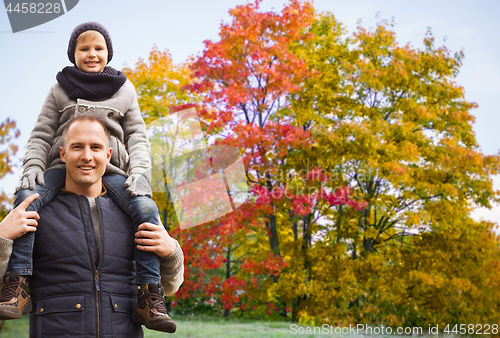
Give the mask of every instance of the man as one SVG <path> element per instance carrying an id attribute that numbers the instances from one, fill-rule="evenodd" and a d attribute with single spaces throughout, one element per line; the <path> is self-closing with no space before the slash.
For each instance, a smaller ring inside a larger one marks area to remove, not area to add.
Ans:
<path id="1" fill-rule="evenodd" d="M 63 191 L 35 215 L 16 208 L 13 212 L 19 217 L 6 217 L 8 222 L 24 223 L 26 227 L 37 226 L 34 247 L 34 263 L 30 286 L 34 310 L 30 315 L 30 337 L 143 337 L 142 328 L 132 321 L 132 312 L 135 316 L 156 311 L 153 317 L 164 325 L 167 332 L 175 332 L 175 323 L 170 319 L 164 307 L 162 286 L 138 290 L 141 308 L 135 309 L 138 291 L 135 282 L 134 241 L 140 250 L 154 252 L 161 258 L 162 283 L 168 296 L 175 293 L 183 280 L 183 255 L 178 243 L 168 235 L 164 228 L 147 223 L 141 224 L 136 233 L 130 218 L 106 195 L 106 185 L 102 179 L 111 154 L 106 128 L 98 119 L 88 116 L 80 116 L 69 123 L 65 135 L 64 147 L 60 148 L 60 156 L 66 166 L 66 176 Z M 18 308 L 29 303 L 29 297 L 26 293 L 27 285 L 17 276 L 6 276 L 6 283 L 12 284 L 11 291 L 16 293 L 14 305 Z M 1 250 L 3 244 L 0 240 L 0 258 L 6 256 Z M 6 264 L 0 261 L 0 267 Z M 16 227 L 22 229 L 22 224 Z"/>

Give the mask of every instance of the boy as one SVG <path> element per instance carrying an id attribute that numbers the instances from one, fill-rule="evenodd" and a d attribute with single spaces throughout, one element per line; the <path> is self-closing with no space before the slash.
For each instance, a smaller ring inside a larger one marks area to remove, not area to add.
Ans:
<path id="1" fill-rule="evenodd" d="M 75 66 L 65 68 L 56 75 L 57 83 L 53 85 L 44 103 L 28 143 L 23 163 L 24 171 L 16 190 L 16 206 L 35 191 L 41 196 L 30 204 L 29 210 L 38 211 L 58 194 L 64 184 L 65 176 L 65 167 L 59 156 L 59 150 L 63 142 L 62 133 L 67 123 L 77 116 L 92 115 L 101 120 L 110 132 L 110 146 L 113 152 L 103 180 L 109 195 L 133 220 L 136 227 L 145 222 L 159 224 L 157 207 L 151 198 L 150 175 L 150 150 L 144 122 L 141 116 L 134 87 L 123 73 L 107 66 L 113 55 L 111 38 L 105 27 L 94 21 L 78 25 L 72 32 L 68 47 L 68 58 Z M 26 294 L 28 278 L 32 273 L 33 231 L 15 240 L 0 300 L 0 319 L 14 319 L 31 311 L 31 302 Z M 148 294 L 160 289 L 159 257 L 155 254 L 136 249 L 137 281 L 139 292 L 138 303 L 133 314 L 133 321 L 150 329 L 169 332 L 175 331 L 175 324 L 167 314 L 164 302 L 152 301 Z M 96 168 L 90 165 L 73 168 L 91 175 Z M 162 295 L 155 295 L 155 299 L 164 299 Z"/>

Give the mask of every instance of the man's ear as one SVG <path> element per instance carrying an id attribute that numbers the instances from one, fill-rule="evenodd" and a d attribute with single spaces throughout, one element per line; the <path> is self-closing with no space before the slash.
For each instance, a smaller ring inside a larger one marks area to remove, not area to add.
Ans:
<path id="1" fill-rule="evenodd" d="M 61 146 L 60 145 L 59 151 L 60 157 L 63 163 L 65 163 L 65 152 L 63 147 Z"/>
<path id="2" fill-rule="evenodd" d="M 112 150 L 111 146 L 108 150 L 107 155 L 107 162 L 109 163 L 111 158 Z"/>

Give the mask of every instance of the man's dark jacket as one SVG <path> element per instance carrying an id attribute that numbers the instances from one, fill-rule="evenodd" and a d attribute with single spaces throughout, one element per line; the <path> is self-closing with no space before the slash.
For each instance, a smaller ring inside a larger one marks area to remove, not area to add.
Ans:
<path id="1" fill-rule="evenodd" d="M 129 338 L 143 337 L 142 328 L 131 322 L 131 314 L 136 304 L 137 288 L 135 280 L 134 239 L 135 231 L 130 218 L 106 195 L 96 198 L 101 220 L 102 244 L 102 254 L 99 254 L 90 207 L 87 197 L 62 192 L 39 212 L 40 218 L 35 240 L 33 274 L 30 285 L 32 299 L 34 303 L 34 310 L 30 315 L 29 338 L 70 338 L 110 337 Z"/>

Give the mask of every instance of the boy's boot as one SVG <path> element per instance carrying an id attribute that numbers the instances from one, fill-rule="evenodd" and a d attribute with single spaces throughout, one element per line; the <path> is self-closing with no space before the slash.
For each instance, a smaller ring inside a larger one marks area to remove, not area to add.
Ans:
<path id="1" fill-rule="evenodd" d="M 176 324 L 168 315 L 165 304 L 164 297 L 164 289 L 160 283 L 151 283 L 147 284 L 140 284 L 139 286 L 138 303 L 132 315 L 132 321 L 136 324 L 145 326 L 149 329 L 163 332 L 174 333 L 176 330 Z"/>
<path id="2" fill-rule="evenodd" d="M 18 272 L 7 273 L 1 290 L 0 301 L 0 320 L 17 319 L 21 317 L 21 315 L 26 314 L 32 311 L 32 302 L 30 296 L 26 293 L 29 287 L 24 276 L 20 276 Z"/>

